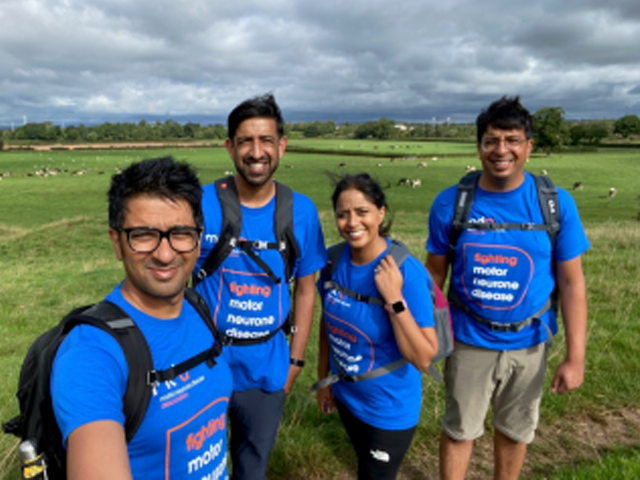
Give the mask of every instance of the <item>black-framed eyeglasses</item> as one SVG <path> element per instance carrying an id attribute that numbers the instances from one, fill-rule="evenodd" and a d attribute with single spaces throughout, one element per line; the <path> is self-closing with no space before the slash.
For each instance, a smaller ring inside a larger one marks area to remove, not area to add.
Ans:
<path id="1" fill-rule="evenodd" d="M 163 238 L 167 238 L 168 242 L 172 249 L 178 253 L 189 253 L 197 248 L 202 228 L 183 226 L 177 226 L 164 231 L 151 227 L 144 227 L 122 228 L 118 230 L 126 234 L 128 244 L 131 249 L 138 253 L 152 253 L 158 248 Z"/>
<path id="2" fill-rule="evenodd" d="M 494 137 L 489 137 L 483 139 L 481 143 L 481 148 L 486 152 L 491 152 L 499 148 L 500 144 L 504 142 L 506 148 L 510 150 L 518 150 L 527 142 L 527 138 L 515 137 L 507 137 L 503 139 Z"/>

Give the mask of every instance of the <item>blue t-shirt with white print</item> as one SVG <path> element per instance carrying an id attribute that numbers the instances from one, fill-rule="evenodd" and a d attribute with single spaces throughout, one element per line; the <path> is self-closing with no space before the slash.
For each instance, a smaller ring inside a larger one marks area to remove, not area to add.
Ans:
<path id="1" fill-rule="evenodd" d="M 291 296 L 290 287 L 284 279 L 285 267 L 281 254 L 274 249 L 254 251 L 282 281 L 275 283 L 258 264 L 239 248 L 235 248 L 218 269 L 197 285 L 196 289 L 208 302 L 217 328 L 226 335 L 238 338 L 250 338 L 264 335 L 280 327 L 285 321 L 291 308 Z M 255 387 L 271 392 L 284 388 L 289 368 L 289 347 L 284 333 L 280 331 L 268 341 L 254 345 L 225 347 L 223 352 L 233 373 L 235 391 L 244 391 Z M 302 277 L 315 273 L 326 264 L 326 252 L 317 210 L 310 198 L 293 191 L 293 216 L 294 234 L 300 250 L 300 255 L 293 269 L 293 277 Z M 222 210 L 214 184 L 207 184 L 203 189 L 204 230 L 201 251 L 196 268 L 197 272 L 217 242 L 222 226 Z M 241 206 L 243 221 L 240 238 L 265 242 L 275 242 L 274 220 L 275 196 L 265 206 L 257 208 Z"/>
<path id="2" fill-rule="evenodd" d="M 222 480 L 228 478 L 227 459 L 227 410 L 232 390 L 232 376 L 225 360 L 220 355 L 212 369 L 204 362 L 171 381 L 155 386 L 146 415 L 137 432 L 127 446 L 131 471 L 134 479 L 163 478 L 172 480 L 209 478 Z M 53 365 L 51 387 L 54 411 L 65 442 L 71 432 L 84 425 L 97 421 L 112 420 L 124 426 L 123 399 L 129 374 L 126 360 L 120 346 L 111 335 L 90 325 L 79 325 L 71 331 L 60 347 Z M 124 299 L 119 285 L 106 299 L 118 305 L 135 321 L 148 343 L 156 370 L 167 369 L 211 347 L 214 340 L 212 333 L 189 302 L 184 300 L 181 314 L 175 319 L 157 319 L 137 309 Z"/>
<path id="3" fill-rule="evenodd" d="M 392 363 L 402 357 L 396 341 L 389 316 L 382 306 L 361 302 L 334 289 L 324 290 L 322 275 L 317 285 L 323 302 L 323 318 L 330 347 L 330 369 L 333 374 L 341 372 L 353 375 L 363 374 Z M 422 375 L 412 364 L 408 363 L 402 367 L 378 377 L 353 383 L 340 381 L 331 386 L 333 394 L 360 420 L 377 428 L 391 430 L 403 430 L 415 426 L 419 420 L 422 397 Z M 432 302 L 430 295 L 430 279 L 425 268 L 416 258 L 409 255 L 400 267 L 403 278 L 402 294 L 419 328 L 434 327 Z M 335 267 L 332 278 L 337 284 L 367 296 L 380 297 L 374 282 L 375 268 L 383 257 L 388 254 L 388 249 L 372 262 L 365 265 L 356 265 L 351 262 L 349 245 L 346 245 Z"/>
<path id="4" fill-rule="evenodd" d="M 504 230 L 500 231 L 466 229 L 461 235 L 455 247 L 455 255 L 450 283 L 462 301 L 475 313 L 494 322 L 508 324 L 528 318 L 540 311 L 548 300 L 555 286 L 555 278 L 552 269 L 552 250 L 549 234 L 545 231 Z M 524 182 L 516 189 L 506 192 L 489 192 L 477 186 L 468 222 L 521 223 L 544 223 L 534 179 L 526 173 Z M 497 350 L 512 350 L 530 347 L 546 341 L 547 329 L 541 322 L 535 322 L 518 332 L 499 332 L 479 323 L 460 310 L 452 307 L 452 323 L 456 340 L 475 346 Z M 560 227 L 554 253 L 557 263 L 574 259 L 586 251 L 590 245 L 581 223 L 575 202 L 567 191 L 557 187 L 560 213 Z M 447 255 L 457 184 L 439 193 L 432 206 L 429 216 L 429 234 L 426 247 L 429 252 L 436 255 Z M 558 329 L 555 311 L 549 310 L 540 317 L 555 335 Z"/>

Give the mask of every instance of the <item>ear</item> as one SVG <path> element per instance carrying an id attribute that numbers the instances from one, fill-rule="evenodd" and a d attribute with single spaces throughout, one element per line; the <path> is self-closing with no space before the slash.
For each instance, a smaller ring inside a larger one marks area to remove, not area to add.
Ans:
<path id="1" fill-rule="evenodd" d="M 233 160 L 234 158 L 235 145 L 232 139 L 227 138 L 225 141 L 225 146 L 231 159 Z"/>
<path id="2" fill-rule="evenodd" d="M 278 147 L 279 157 L 280 158 L 284 155 L 288 141 L 287 137 L 285 136 L 284 136 L 279 139 L 278 143 Z"/>
<path id="3" fill-rule="evenodd" d="M 109 231 L 109 236 L 111 240 L 114 250 L 114 252 L 118 260 L 122 262 L 123 258 L 122 245 L 120 241 L 120 232 L 114 229 L 110 228 Z"/>
<path id="4" fill-rule="evenodd" d="M 386 207 L 384 206 L 379 209 L 379 224 L 380 226 L 383 222 L 385 218 L 386 214 Z"/>

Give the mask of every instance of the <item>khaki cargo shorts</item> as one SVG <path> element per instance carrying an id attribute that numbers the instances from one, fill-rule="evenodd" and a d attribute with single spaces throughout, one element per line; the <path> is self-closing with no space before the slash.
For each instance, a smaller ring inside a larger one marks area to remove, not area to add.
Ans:
<path id="1" fill-rule="evenodd" d="M 547 350 L 544 343 L 525 349 L 509 351 L 496 351 L 472 346 L 456 341 L 452 356 L 447 358 L 445 368 L 446 401 L 442 427 L 445 433 L 451 438 L 458 441 L 471 440 L 481 437 L 484 433 L 484 423 L 490 403 L 493 408 L 493 426 L 513 441 L 527 444 L 533 441 L 539 418 L 539 408 L 545 378 L 547 362 Z"/>

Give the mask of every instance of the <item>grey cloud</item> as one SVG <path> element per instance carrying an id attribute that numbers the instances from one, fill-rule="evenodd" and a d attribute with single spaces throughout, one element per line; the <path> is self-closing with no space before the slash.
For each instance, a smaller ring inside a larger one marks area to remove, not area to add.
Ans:
<path id="1" fill-rule="evenodd" d="M 353 0 L 349 2 L 300 0 L 239 0 L 232 2 L 157 0 L 30 0 L 6 0 L 0 3 L 0 70 L 0 125 L 21 119 L 23 114 L 42 120 L 98 118 L 161 116 L 223 118 L 236 103 L 250 96 L 273 90 L 290 120 L 315 115 L 325 118 L 363 120 L 385 116 L 401 120 L 443 118 L 469 122 L 492 100 L 504 94 L 520 94 L 531 110 L 550 105 L 564 106 L 569 118 L 619 116 L 640 101 L 640 59 L 635 51 L 640 43 L 640 1 L 619 0 L 605 6 L 594 0 L 540 1 L 527 4 L 504 0 L 437 2 L 433 0 Z"/>

